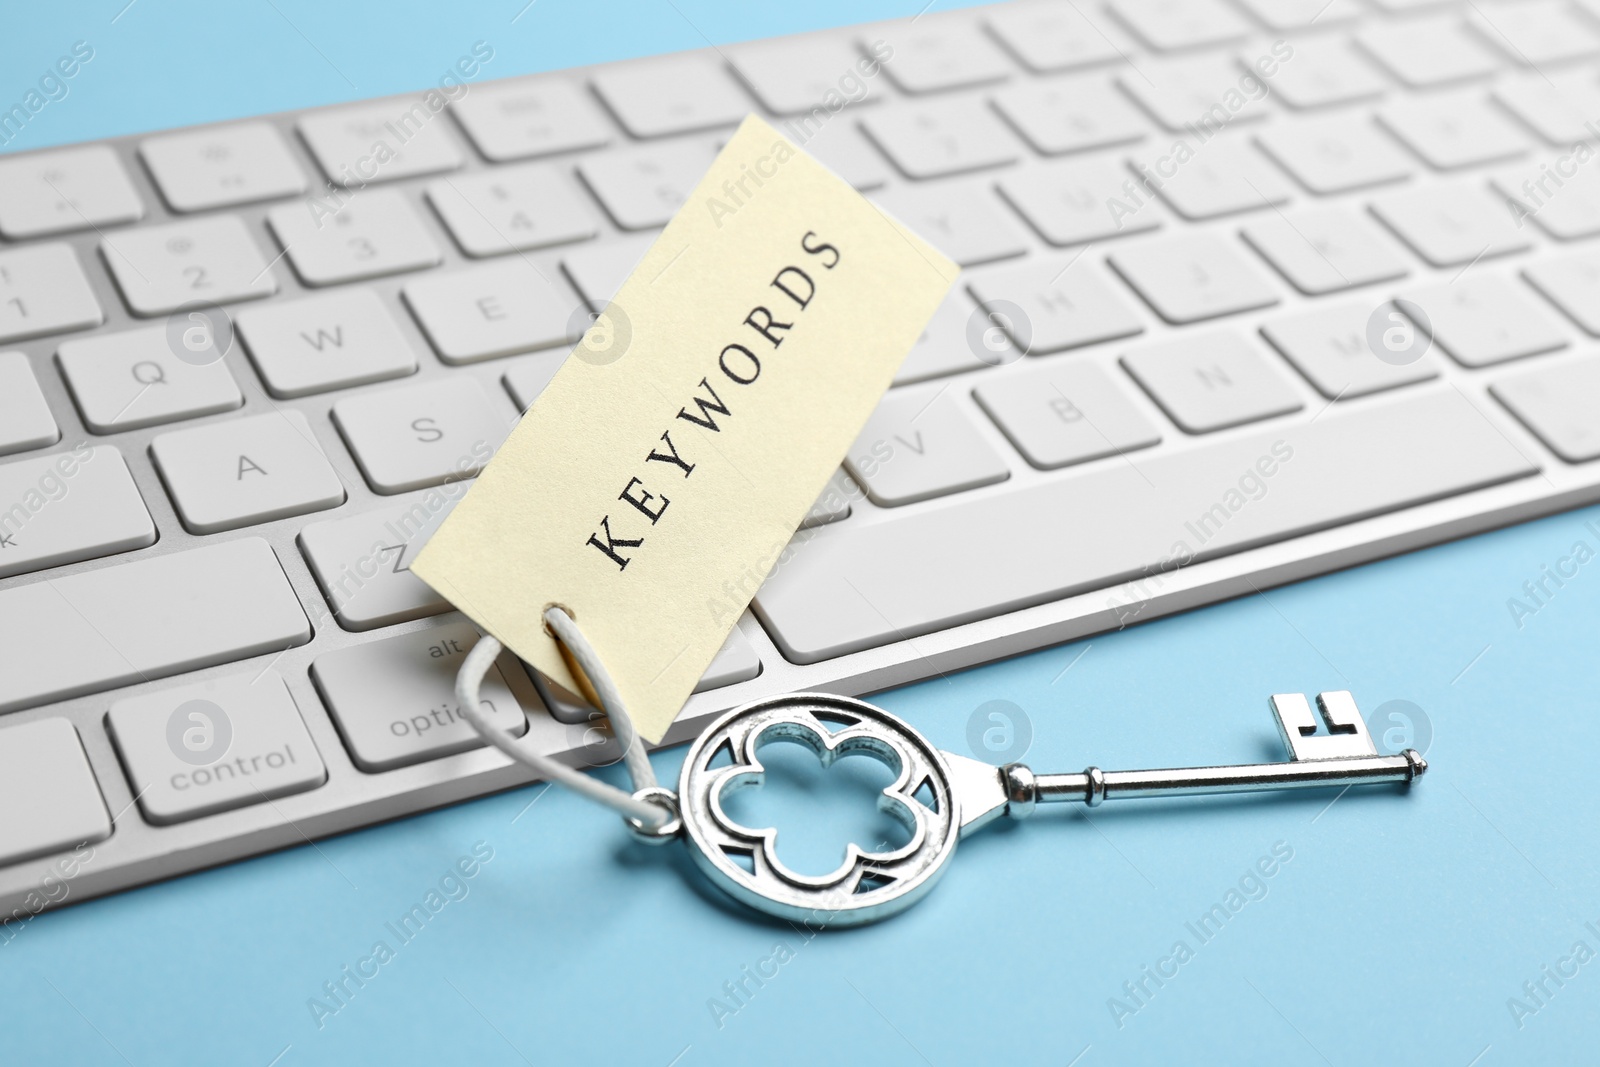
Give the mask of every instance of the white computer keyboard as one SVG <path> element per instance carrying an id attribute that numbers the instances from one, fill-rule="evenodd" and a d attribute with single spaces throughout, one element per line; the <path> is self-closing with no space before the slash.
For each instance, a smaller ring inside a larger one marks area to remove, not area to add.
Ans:
<path id="1" fill-rule="evenodd" d="M 0 158 L 0 883 L 0 915 L 18 914 L 502 789 L 527 780 L 456 716 L 450 679 L 477 632 L 400 566 L 409 546 L 460 494 L 706 168 L 722 135 L 757 110 L 966 269 L 838 475 L 668 737 L 680 742 L 726 706 L 797 687 L 865 693 L 1600 498 L 1600 245 L 1600 163 L 1589 148 L 1600 113 L 1600 3 L 1515 4 L 1331 0 L 1114 0 L 1012 4 L 506 81 L 469 80 L 442 113 L 403 97 Z M 483 690 L 504 726 L 573 761 L 610 761 L 615 743 L 508 655 Z M 1430 319 L 1434 343 L 1420 358 L 1394 304 L 1400 297 Z"/>

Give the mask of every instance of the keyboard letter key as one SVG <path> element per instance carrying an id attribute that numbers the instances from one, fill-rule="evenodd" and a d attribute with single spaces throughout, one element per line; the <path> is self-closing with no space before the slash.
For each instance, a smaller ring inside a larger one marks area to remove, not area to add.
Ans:
<path id="1" fill-rule="evenodd" d="M 213 533 L 337 506 L 346 499 L 342 484 L 330 466 L 304 415 L 290 409 L 159 435 L 151 443 L 151 453 L 187 529 L 195 533 Z"/>

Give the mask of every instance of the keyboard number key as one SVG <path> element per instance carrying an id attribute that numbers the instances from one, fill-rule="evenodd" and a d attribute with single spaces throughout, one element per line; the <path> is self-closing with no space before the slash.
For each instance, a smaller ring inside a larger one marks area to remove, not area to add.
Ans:
<path id="1" fill-rule="evenodd" d="M 0 251 L 0 341 L 20 340 L 53 333 L 95 326 L 104 321 L 104 315 L 70 246 L 61 242 Z"/>
<path id="2" fill-rule="evenodd" d="M 469 256 L 482 257 L 545 247 L 590 238 L 598 232 L 593 212 L 564 173 L 549 165 L 535 164 L 500 168 L 486 174 L 436 180 L 427 186 L 428 200 L 443 219 L 463 251 Z"/>
<path id="3" fill-rule="evenodd" d="M 269 296 L 277 290 L 276 280 L 242 221 L 234 216 L 218 216 L 129 231 L 101 239 L 101 252 L 132 312 L 139 317 L 164 315 L 192 302 L 223 303 Z"/>
<path id="4" fill-rule="evenodd" d="M 442 255 L 419 217 L 401 193 L 391 188 L 366 191 L 332 210 L 320 200 L 308 200 L 274 209 L 267 216 L 273 231 L 303 281 L 309 286 L 322 286 L 436 266 Z"/>

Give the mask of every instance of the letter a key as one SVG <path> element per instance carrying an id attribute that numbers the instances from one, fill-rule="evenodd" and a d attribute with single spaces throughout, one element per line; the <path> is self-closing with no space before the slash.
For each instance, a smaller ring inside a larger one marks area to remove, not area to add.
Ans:
<path id="1" fill-rule="evenodd" d="M 1109 800 L 1415 781 L 1428 764 L 1411 748 L 1396 756 L 1379 756 L 1349 691 L 1319 693 L 1315 702 L 1326 732 L 1318 733 L 1318 717 L 1303 694 L 1277 694 L 1269 701 L 1290 759 L 1277 763 L 1108 772 L 1092 766 L 1078 773 L 1038 774 L 1020 763 L 998 767 L 934 748 L 908 724 L 871 704 L 839 695 L 800 693 L 757 701 L 728 713 L 703 733 L 685 759 L 677 793 L 657 786 L 635 796 L 671 809 L 675 818 L 654 832 L 630 820 L 634 833 L 653 843 L 684 836 L 699 867 L 725 892 L 751 907 L 782 918 L 818 926 L 863 924 L 898 914 L 932 888 L 962 837 L 1001 817 L 1025 818 L 1040 804 L 1078 801 L 1094 807 Z M 909 830 L 909 841 L 897 848 L 875 853 L 849 846 L 842 866 L 825 876 L 805 876 L 789 870 L 775 856 L 776 830 L 746 828 L 727 816 L 721 799 L 729 792 L 761 783 L 764 773 L 758 750 L 777 740 L 804 744 L 826 765 L 839 756 L 862 753 L 879 759 L 897 775 L 879 796 L 879 805 Z"/>

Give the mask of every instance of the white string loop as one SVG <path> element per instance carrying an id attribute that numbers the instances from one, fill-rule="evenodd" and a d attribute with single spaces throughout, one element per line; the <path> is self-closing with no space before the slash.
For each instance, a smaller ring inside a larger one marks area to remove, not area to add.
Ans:
<path id="1" fill-rule="evenodd" d="M 480 684 L 503 647 L 499 641 L 486 633 L 468 653 L 456 678 L 456 698 L 462 714 L 489 744 L 530 769 L 618 812 L 632 824 L 641 824 L 645 831 L 658 831 L 674 820 L 677 814 L 663 804 L 640 799 L 635 794 L 643 790 L 660 791 L 649 759 L 615 686 L 598 655 L 580 631 L 575 621 L 560 607 L 547 608 L 544 619 L 590 681 L 611 724 L 614 735 L 624 747 L 624 763 L 634 787 L 632 794 L 528 748 L 489 721 L 480 707 Z"/>

